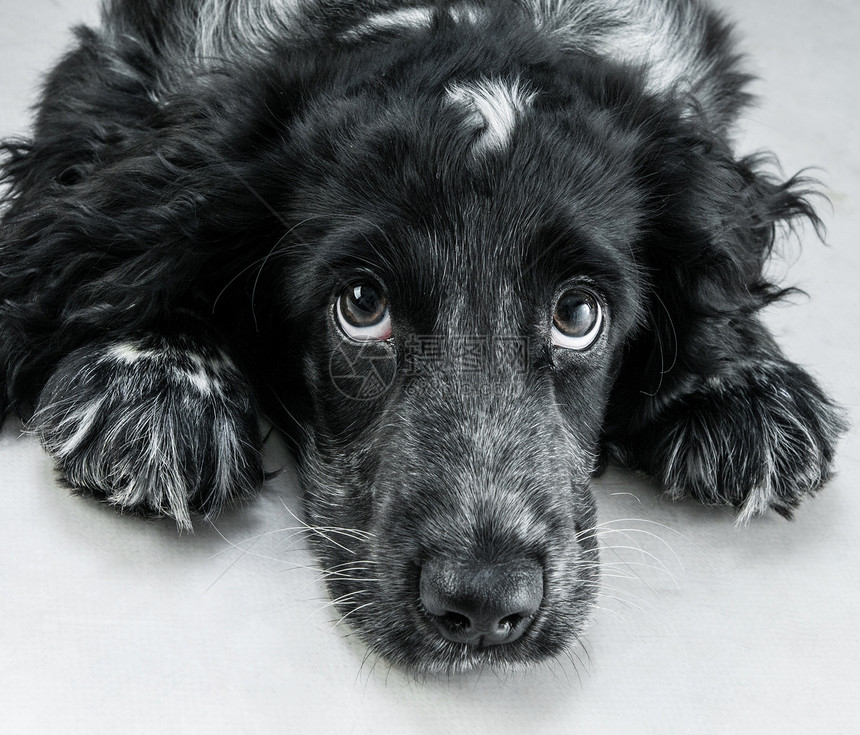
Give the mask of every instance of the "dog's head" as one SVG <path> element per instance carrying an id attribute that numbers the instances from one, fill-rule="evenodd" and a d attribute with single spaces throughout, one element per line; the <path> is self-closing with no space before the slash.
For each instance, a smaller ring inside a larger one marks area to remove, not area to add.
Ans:
<path id="1" fill-rule="evenodd" d="M 732 157 L 720 134 L 711 134 L 684 100 L 649 96 L 638 73 L 573 54 L 548 61 L 545 47 L 495 54 L 495 67 L 477 52 L 435 57 L 433 65 L 405 46 L 389 48 L 384 63 L 370 50 L 333 53 L 324 73 L 298 84 L 290 77 L 262 93 L 259 128 L 236 139 L 269 141 L 259 170 L 244 174 L 242 184 L 271 211 L 260 213 L 276 227 L 252 273 L 255 309 L 275 315 L 265 336 L 269 411 L 298 421 L 305 508 L 333 598 L 342 614 L 376 650 L 393 662 L 424 670 L 458 670 L 482 664 L 532 663 L 572 644 L 586 619 L 598 579 L 594 501 L 588 488 L 606 422 L 634 421 L 656 386 L 681 381 L 698 355 L 694 319 L 717 313 L 725 302 L 742 309 L 778 217 L 785 216 L 785 191 Z M 272 137 L 272 119 L 289 116 L 288 134 Z"/>
<path id="2" fill-rule="evenodd" d="M 278 289 L 302 350 L 303 375 L 312 405 L 301 450 L 305 506 L 332 593 L 343 616 L 388 660 L 426 670 L 454 670 L 484 663 L 525 664 L 555 653 L 572 642 L 584 624 L 598 582 L 594 501 L 587 486 L 595 467 L 604 412 L 626 338 L 641 318 L 642 278 L 629 246 L 639 238 L 641 201 L 629 133 L 605 128 L 597 113 L 541 93 L 526 79 L 480 76 L 455 82 L 443 80 L 419 95 L 372 89 L 317 106 L 293 130 L 293 146 L 302 156 L 289 201 L 291 262 Z"/>

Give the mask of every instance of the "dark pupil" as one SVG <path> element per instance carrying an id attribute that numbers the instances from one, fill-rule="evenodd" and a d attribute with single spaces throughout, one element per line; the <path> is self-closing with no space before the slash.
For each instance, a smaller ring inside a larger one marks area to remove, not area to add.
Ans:
<path id="1" fill-rule="evenodd" d="M 576 337 L 586 336 L 594 326 L 596 320 L 597 310 L 594 300 L 587 294 L 582 292 L 573 292 L 563 295 L 557 305 L 554 317 L 554 322 L 557 329 L 567 336 Z"/>
<path id="2" fill-rule="evenodd" d="M 364 285 L 355 285 L 346 289 L 342 297 L 341 305 L 344 316 L 352 325 L 359 327 L 373 326 L 384 318 L 386 310 L 385 298 L 372 286 Z"/>

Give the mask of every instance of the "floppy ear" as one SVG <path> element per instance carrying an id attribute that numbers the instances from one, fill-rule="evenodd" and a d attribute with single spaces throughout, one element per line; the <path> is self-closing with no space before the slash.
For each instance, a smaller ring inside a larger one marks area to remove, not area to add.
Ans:
<path id="1" fill-rule="evenodd" d="M 796 177 L 783 183 L 765 170 L 767 159 L 760 155 L 736 160 L 723 142 L 691 137 L 672 141 L 645 163 L 653 216 L 639 254 L 651 271 L 648 322 L 627 348 L 610 403 L 605 431 L 608 453 L 624 465 L 649 473 L 671 497 L 691 496 L 707 504 L 726 504 L 739 507 L 742 521 L 771 508 L 788 517 L 803 496 L 816 490 L 829 477 L 836 441 L 844 426 L 836 407 L 804 370 L 786 360 L 757 315 L 760 309 L 786 293 L 768 280 L 763 270 L 779 230 L 806 218 L 817 230 L 821 225 L 809 201 L 809 182 Z"/>
<path id="2" fill-rule="evenodd" d="M 255 264 L 268 256 L 284 230 L 276 211 L 286 193 L 285 170 L 273 165 L 294 109 L 294 82 L 275 69 L 264 75 L 247 69 L 201 74 L 157 98 L 156 63 L 132 40 L 124 51 L 91 31 L 81 30 L 78 47 L 51 73 L 32 140 L 0 143 L 0 177 L 9 186 L 0 203 L 7 205 L 0 221 L 0 424 L 8 407 L 27 419 L 67 482 L 79 492 L 95 495 L 125 510 L 171 515 L 181 528 L 190 528 L 192 510 L 212 515 L 230 500 L 248 496 L 262 480 L 256 397 L 235 344 L 224 336 L 252 309 L 242 278 L 257 286 Z M 231 304 L 215 313 L 216 302 L 232 283 L 238 292 Z"/>
<path id="3" fill-rule="evenodd" d="M 102 41 L 94 32 L 81 29 L 78 48 L 65 58 L 48 79 L 32 141 L 7 141 L 0 146 L 0 174 L 8 187 L 1 203 L 7 206 L 0 222 L 0 375 L 5 377 L 5 391 L 0 390 L 0 416 L 5 401 L 26 411 L 59 358 L 92 339 L 101 339 L 106 335 L 158 329 L 159 322 L 170 323 L 173 310 L 186 307 L 211 320 L 213 303 L 221 288 L 267 252 L 280 229 L 273 206 L 284 197 L 283 180 L 276 181 L 267 158 L 278 145 L 291 112 L 293 80 L 280 78 L 276 72 L 239 78 L 220 72 L 199 76 L 159 100 L 152 91 L 156 66 L 134 43 L 126 50 Z"/>

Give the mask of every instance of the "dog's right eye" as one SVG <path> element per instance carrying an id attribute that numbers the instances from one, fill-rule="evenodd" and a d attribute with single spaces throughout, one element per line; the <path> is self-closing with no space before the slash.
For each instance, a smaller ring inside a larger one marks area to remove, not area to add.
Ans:
<path id="1" fill-rule="evenodd" d="M 594 343 L 599 335 L 603 320 L 603 311 L 600 300 L 588 290 L 577 288 L 569 290 L 562 294 L 557 303 L 553 317 L 552 336 L 553 343 L 562 348 L 581 351 L 586 349 Z"/>
<path id="2" fill-rule="evenodd" d="M 346 287 L 337 298 L 335 309 L 336 318 L 340 327 L 347 336 L 356 341 L 383 341 L 389 339 L 392 333 L 390 315 L 386 296 L 379 287 L 368 283 L 355 283 Z"/>

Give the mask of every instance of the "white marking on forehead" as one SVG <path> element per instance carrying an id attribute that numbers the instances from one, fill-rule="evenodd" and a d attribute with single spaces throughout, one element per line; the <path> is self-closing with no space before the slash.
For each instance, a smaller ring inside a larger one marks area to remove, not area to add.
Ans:
<path id="1" fill-rule="evenodd" d="M 530 105 L 534 98 L 535 94 L 524 89 L 518 80 L 511 82 L 485 79 L 477 82 L 457 84 L 448 89 L 449 100 L 465 112 L 467 121 L 470 127 L 482 129 L 482 135 L 475 144 L 475 151 L 481 153 L 491 150 L 503 150 L 507 145 L 519 118 Z"/>
<path id="2" fill-rule="evenodd" d="M 348 39 L 358 39 L 379 32 L 386 32 L 415 30 L 424 29 L 430 29 L 434 15 L 438 9 L 434 7 L 413 7 L 374 14 L 362 22 L 345 32 L 342 37 Z M 455 22 L 477 23 L 487 17 L 487 11 L 466 3 L 449 8 L 447 12 Z"/>
<path id="3" fill-rule="evenodd" d="M 358 38 L 382 31 L 411 30 L 425 28 L 429 28 L 434 12 L 433 8 L 405 8 L 385 13 L 380 13 L 370 16 L 364 21 L 343 34 L 345 38 Z"/>
<path id="4" fill-rule="evenodd" d="M 108 358 L 128 364 L 132 364 L 145 359 L 155 359 L 161 356 L 157 352 L 143 349 L 138 345 L 131 343 L 117 343 L 109 348 L 106 354 Z"/>

